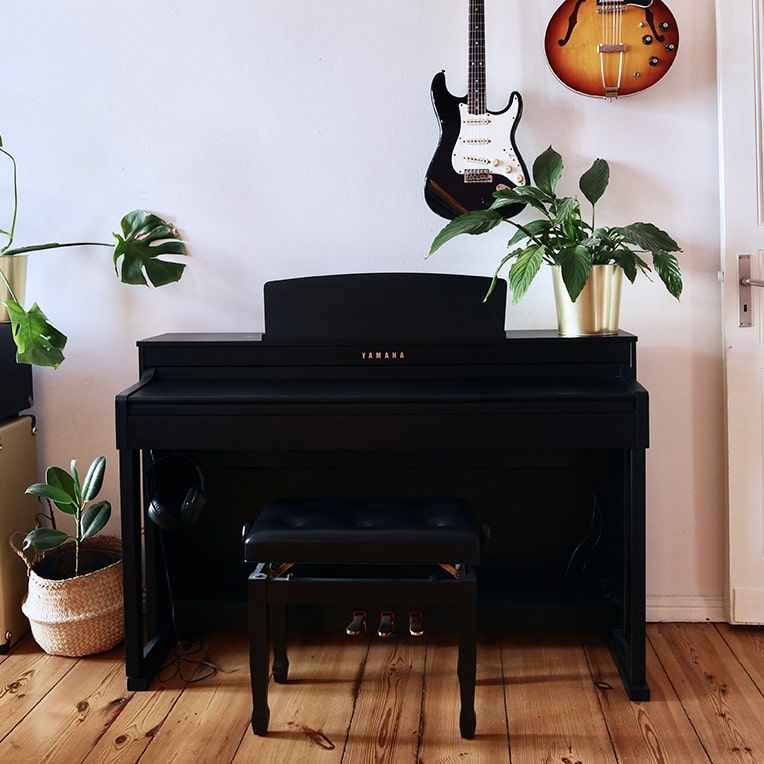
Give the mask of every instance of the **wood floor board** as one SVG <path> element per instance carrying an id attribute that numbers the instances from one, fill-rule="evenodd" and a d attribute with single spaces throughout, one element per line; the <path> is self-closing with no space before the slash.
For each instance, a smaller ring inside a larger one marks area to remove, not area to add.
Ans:
<path id="1" fill-rule="evenodd" d="M 45 697 L 50 691 L 76 664 L 76 659 L 45 655 L 32 640 L 24 640 L 16 646 L 0 667 L 0 762 L 3 758 L 4 747 L 2 741 Z"/>
<path id="2" fill-rule="evenodd" d="M 760 692 L 764 695 L 764 627 L 750 627 L 731 626 L 727 624 L 717 624 L 716 628 L 742 665 L 745 670 L 756 684 Z"/>
<path id="3" fill-rule="evenodd" d="M 74 664 L 37 705 L 34 713 L 29 714 L 2 740 L 2 758 L 21 761 L 46 762 L 80 762 L 85 758 L 129 702 L 131 694 L 127 692 L 122 662 L 122 649 L 117 648 L 106 653 L 77 660 Z"/>
<path id="4" fill-rule="evenodd" d="M 583 647 L 579 638 L 566 636 L 512 635 L 501 640 L 508 713 L 511 760 L 521 764 L 528 762 L 584 762 L 588 764 L 612 764 L 616 758 L 595 690 Z"/>
<path id="5" fill-rule="evenodd" d="M 376 764 L 398 764 L 415 761 L 419 740 L 419 723 L 421 714 L 426 648 L 424 640 L 400 639 L 391 638 L 387 640 L 373 640 L 369 652 L 342 761 L 347 763 L 372 762 Z"/>
<path id="6" fill-rule="evenodd" d="M 216 764 L 231 762 L 241 742 L 245 727 L 251 716 L 251 698 L 249 680 L 247 637 L 246 632 L 221 632 L 212 637 L 207 659 L 218 667 L 215 676 L 198 683 L 192 683 L 187 686 L 157 731 L 151 738 L 140 760 L 144 764 L 169 764 L 174 761 L 180 764 L 209 762 Z"/>
<path id="7" fill-rule="evenodd" d="M 234 759 L 242 764 L 253 762 L 265 762 L 273 764 L 305 763 L 338 764 L 341 760 L 370 644 L 368 639 L 329 638 L 319 635 L 291 640 L 289 647 L 289 681 L 285 686 L 271 682 L 269 689 L 270 723 L 268 737 L 260 737 L 253 734 L 247 720 L 241 743 Z"/>
<path id="8" fill-rule="evenodd" d="M 451 640 L 438 640 L 429 644 L 427 650 L 424 701 L 421 720 L 422 736 L 417 764 L 449 764 L 457 762 L 484 764 L 510 764 L 508 736 L 500 642 L 498 638 L 484 638 L 479 641 L 477 681 L 475 704 L 477 720 L 476 738 L 472 740 L 462 740 L 459 730 L 459 713 L 460 709 L 459 686 L 456 674 L 457 649 Z"/>
<path id="9" fill-rule="evenodd" d="M 125 708 L 113 723 L 84 760 L 84 764 L 128 764 L 138 761 L 164 722 L 187 685 L 186 681 L 177 673 L 167 672 L 167 681 L 154 680 L 148 691 L 134 694 Z M 188 657 L 198 659 L 206 657 L 210 645 L 203 645 L 198 654 Z M 185 666 L 185 677 L 193 676 L 193 667 Z"/>
<path id="10" fill-rule="evenodd" d="M 620 764 L 679 764 L 709 762 L 708 757 L 689 720 L 676 693 L 652 648 L 647 646 L 647 676 L 652 695 L 651 703 L 630 703 L 609 650 L 602 640 L 586 639 L 585 650 L 602 711 Z"/>
<path id="11" fill-rule="evenodd" d="M 648 629 L 649 638 L 681 701 L 702 743 L 712 761 L 727 764 L 727 762 L 764 763 L 764 698 L 713 624 L 655 624 Z"/>

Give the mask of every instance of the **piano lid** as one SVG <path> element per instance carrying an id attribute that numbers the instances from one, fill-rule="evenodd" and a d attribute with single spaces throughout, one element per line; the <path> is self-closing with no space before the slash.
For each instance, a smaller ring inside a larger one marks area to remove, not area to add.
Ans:
<path id="1" fill-rule="evenodd" d="M 348 339 L 381 340 L 505 339 L 506 282 L 500 279 L 489 301 L 483 302 L 491 282 L 491 278 L 459 275 L 412 273 L 375 273 L 310 277 L 267 282 L 264 287 L 265 329 L 264 341 Z"/>

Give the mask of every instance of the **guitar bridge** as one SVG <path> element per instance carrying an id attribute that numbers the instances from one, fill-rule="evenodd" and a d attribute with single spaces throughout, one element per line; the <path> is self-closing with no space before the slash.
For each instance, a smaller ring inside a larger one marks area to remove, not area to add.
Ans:
<path id="1" fill-rule="evenodd" d="M 493 183 L 493 174 L 483 169 L 468 169 L 464 171 L 464 183 Z"/>
<path id="2" fill-rule="evenodd" d="M 622 53 L 626 51 L 626 44 L 600 44 L 597 49 L 599 53 Z"/>

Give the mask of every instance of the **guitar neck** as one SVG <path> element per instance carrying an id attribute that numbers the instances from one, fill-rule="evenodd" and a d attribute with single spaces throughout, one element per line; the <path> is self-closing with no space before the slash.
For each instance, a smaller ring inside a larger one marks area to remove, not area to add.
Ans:
<path id="1" fill-rule="evenodd" d="M 485 16 L 484 0 L 469 0 L 469 48 L 468 111 L 472 114 L 482 114 L 486 112 Z"/>

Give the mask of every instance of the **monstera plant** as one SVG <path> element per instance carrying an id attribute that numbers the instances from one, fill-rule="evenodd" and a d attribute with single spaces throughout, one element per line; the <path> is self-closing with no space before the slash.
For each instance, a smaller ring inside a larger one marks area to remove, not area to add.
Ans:
<path id="1" fill-rule="evenodd" d="M 114 233 L 115 242 L 81 242 L 61 243 L 55 242 L 14 247 L 18 206 L 17 165 L 14 156 L 4 148 L 0 137 L 0 153 L 11 161 L 13 201 L 9 228 L 0 230 L 0 234 L 5 240 L 0 246 L 0 282 L 5 285 L 9 298 L 4 303 L 12 325 L 13 338 L 17 348 L 17 362 L 56 368 L 64 361 L 63 351 L 68 338 L 50 323 L 42 309 L 35 303 L 28 309 L 24 308 L 2 266 L 5 258 L 21 257 L 38 251 L 87 246 L 107 247 L 113 250 L 114 269 L 121 280 L 125 284 L 163 286 L 181 279 L 185 265 L 161 259 L 162 255 L 186 255 L 186 247 L 175 227 L 158 216 L 145 210 L 133 210 L 121 219 L 121 233 Z"/>

